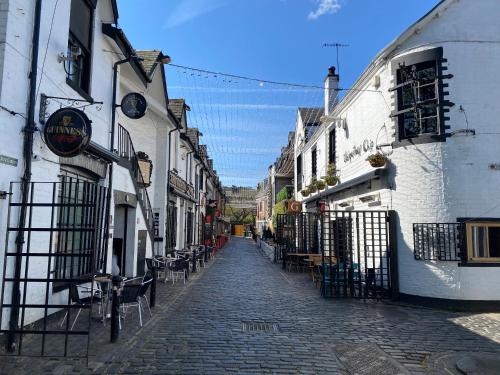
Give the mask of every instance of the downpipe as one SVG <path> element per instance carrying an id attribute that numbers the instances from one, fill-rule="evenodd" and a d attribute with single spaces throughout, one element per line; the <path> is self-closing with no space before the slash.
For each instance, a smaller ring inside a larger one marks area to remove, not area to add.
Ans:
<path id="1" fill-rule="evenodd" d="M 31 178 L 34 136 L 36 130 L 35 117 L 36 91 L 39 48 L 39 40 L 41 17 L 41 0 L 36 0 L 35 7 L 34 21 L 32 43 L 32 49 L 29 91 L 28 102 L 28 114 L 26 120 L 26 125 L 24 129 L 23 154 L 25 164 L 23 177 L 21 183 L 21 198 L 22 196 L 16 243 L 16 254 L 14 268 L 14 278 L 11 301 L 12 307 L 10 312 L 9 329 L 9 333 L 7 337 L 6 348 L 7 352 L 14 352 L 17 346 L 16 341 L 17 333 L 13 332 L 19 330 L 20 288 L 20 282 L 22 262 L 22 254 L 25 240 L 24 235 L 26 222 L 27 210 L 26 204 L 28 203 Z"/>

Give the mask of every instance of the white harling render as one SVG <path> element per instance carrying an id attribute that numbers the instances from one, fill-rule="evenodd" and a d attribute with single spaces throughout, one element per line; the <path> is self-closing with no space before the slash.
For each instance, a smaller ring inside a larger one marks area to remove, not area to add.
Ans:
<path id="1" fill-rule="evenodd" d="M 319 199 L 326 201 L 331 210 L 393 210 L 397 212 L 397 242 L 400 293 L 404 296 L 417 296 L 453 300 L 500 301 L 500 289 L 492 287 L 500 282 L 500 193 L 500 155 L 498 148 L 500 137 L 500 76 L 497 72 L 500 60 L 500 3 L 496 0 L 444 0 L 378 54 L 338 104 L 335 98 L 336 91 L 327 90 L 320 126 L 307 135 L 306 131 L 316 122 L 314 113 L 299 110 L 296 132 L 295 156 L 296 198 L 304 203 L 304 209 L 311 210 Z M 414 255 L 414 223 L 452 223 L 463 222 L 463 237 L 457 250 L 459 261 L 417 260 Z M 340 182 L 337 186 L 307 197 L 301 195 L 299 190 L 311 182 L 314 151 L 318 180 L 326 175 L 327 165 L 332 161 L 336 165 Z M 376 152 L 384 154 L 389 160 L 385 167 L 375 170 L 365 159 Z M 326 87 L 337 84 L 338 76 L 331 70 L 326 80 Z M 414 121 L 415 111 L 419 112 L 418 121 Z"/>

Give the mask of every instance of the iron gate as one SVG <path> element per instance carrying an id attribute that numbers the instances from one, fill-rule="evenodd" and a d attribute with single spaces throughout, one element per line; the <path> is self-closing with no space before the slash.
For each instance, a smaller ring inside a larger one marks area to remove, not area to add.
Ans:
<path id="1" fill-rule="evenodd" d="M 320 215 L 316 213 L 306 212 L 297 213 L 281 214 L 277 215 L 277 252 L 275 257 L 275 261 L 283 261 L 283 268 L 285 268 L 286 253 L 296 253 L 319 254 L 321 251 L 319 244 L 319 225 Z"/>
<path id="2" fill-rule="evenodd" d="M 20 192 L 20 183 L 11 183 L 0 307 L 1 332 L 6 334 L 14 350 L 10 355 L 64 357 L 88 357 L 88 349 L 92 304 L 79 300 L 94 295 L 94 276 L 97 270 L 104 271 L 106 262 L 105 249 L 107 236 L 104 229 L 106 188 L 92 182 L 62 175 L 60 182 L 30 182 L 29 201 L 24 205 L 27 214 L 25 228 L 17 228 L 19 210 L 24 206 L 13 194 Z M 20 253 L 16 247 L 15 240 L 20 232 L 25 240 Z"/>
<path id="3" fill-rule="evenodd" d="M 319 273 L 321 280 L 321 293 L 323 297 L 380 298 L 391 298 L 396 296 L 398 288 L 396 263 L 396 251 L 393 226 L 395 221 L 395 214 L 391 211 L 328 211 L 321 213 L 305 213 L 278 215 L 277 224 L 277 239 L 284 266 L 286 261 L 286 255 L 290 253 L 321 254 L 321 264 L 314 270 Z"/>

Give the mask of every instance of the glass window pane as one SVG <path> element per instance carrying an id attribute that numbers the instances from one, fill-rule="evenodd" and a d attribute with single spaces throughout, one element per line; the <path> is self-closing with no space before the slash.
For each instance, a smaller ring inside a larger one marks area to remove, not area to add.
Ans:
<path id="1" fill-rule="evenodd" d="M 473 257 L 481 258 L 486 256 L 486 238 L 487 238 L 485 234 L 486 228 L 477 226 L 473 226 L 472 229 L 472 247 Z"/>
<path id="2" fill-rule="evenodd" d="M 500 259 L 500 227 L 489 227 L 488 233 L 489 239 L 489 251 L 490 257 L 499 257 Z"/>
<path id="3" fill-rule="evenodd" d="M 72 0 L 71 4 L 70 23 L 70 31 L 87 50 L 91 49 L 90 48 L 91 22 L 91 9 L 88 5 L 85 0 Z"/>

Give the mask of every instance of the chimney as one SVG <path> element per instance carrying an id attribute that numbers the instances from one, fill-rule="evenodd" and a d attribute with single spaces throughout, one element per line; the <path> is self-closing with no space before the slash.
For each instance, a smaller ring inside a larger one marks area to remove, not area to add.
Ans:
<path id="1" fill-rule="evenodd" d="M 325 102 L 325 116 L 329 116 L 335 106 L 338 102 L 338 93 L 337 89 L 339 88 L 339 75 L 335 73 L 336 69 L 333 65 L 328 70 L 328 74 L 325 79 L 325 96 L 324 100 Z"/>

